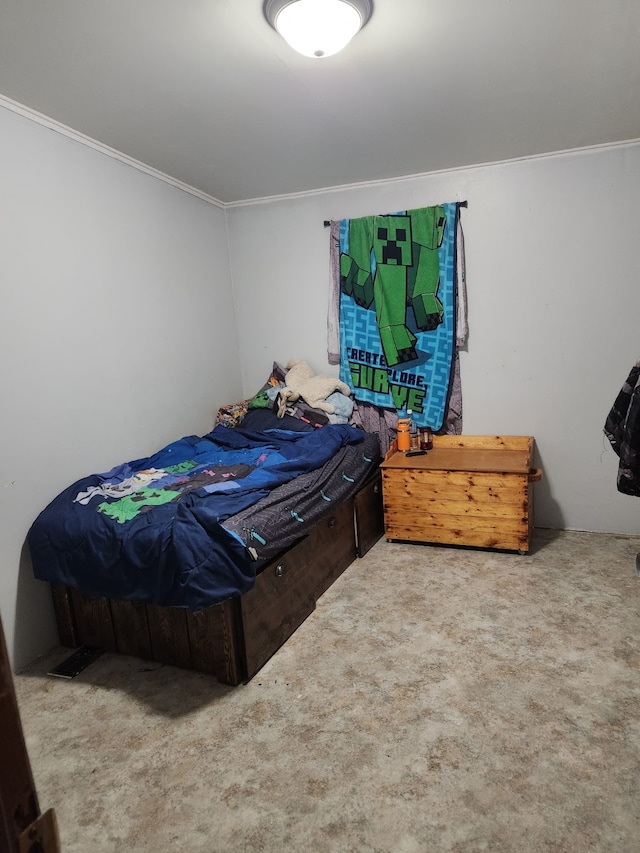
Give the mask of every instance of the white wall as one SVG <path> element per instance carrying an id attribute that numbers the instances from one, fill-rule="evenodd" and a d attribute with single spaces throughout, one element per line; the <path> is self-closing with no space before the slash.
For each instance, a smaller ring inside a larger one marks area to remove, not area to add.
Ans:
<path id="1" fill-rule="evenodd" d="M 234 207 L 229 210 L 230 251 L 238 322 L 244 393 L 253 393 L 263 381 L 273 359 L 306 358 L 318 372 L 337 373 L 326 361 L 326 316 L 328 292 L 328 232 L 322 220 L 361 216 L 466 199 L 470 206 L 463 212 L 468 276 L 470 337 L 461 359 L 465 433 L 535 435 L 544 481 L 536 487 L 536 524 L 540 526 L 631 533 L 640 533 L 640 502 L 615 491 L 617 459 L 601 433 L 605 418 L 633 362 L 640 357 L 638 321 L 640 314 L 640 145 L 629 145 L 463 170 Z"/>
<path id="2" fill-rule="evenodd" d="M 217 406 L 241 396 L 238 348 L 228 260 L 225 211 L 6 109 L 0 108 L 0 281 L 2 308 L 0 315 L 0 398 L 2 406 L 0 456 L 0 610 L 13 665 L 20 667 L 57 642 L 47 585 L 33 580 L 24 540 L 38 512 L 60 491 L 77 478 L 150 453 L 177 436 L 210 430 Z"/>
<path id="3" fill-rule="evenodd" d="M 326 219 L 363 215 L 462 199 L 470 203 L 463 216 L 466 237 L 471 335 L 461 358 L 465 433 L 534 434 L 545 479 L 536 488 L 538 526 L 640 533 L 640 503 L 615 491 L 616 458 L 601 434 L 604 419 L 640 348 L 637 331 L 640 302 L 636 241 L 640 223 L 640 145 L 621 146 L 318 193 L 228 208 L 228 244 L 223 210 L 0 107 L 0 397 L 2 408 L 0 455 L 0 613 L 15 666 L 21 666 L 56 642 L 48 588 L 33 580 L 24 541 L 31 522 L 46 503 L 74 479 L 150 452 L 179 435 L 209 430 L 218 405 L 257 390 L 274 360 L 304 357 L 320 372 L 338 373 L 326 360 L 326 316 L 329 276 Z"/>

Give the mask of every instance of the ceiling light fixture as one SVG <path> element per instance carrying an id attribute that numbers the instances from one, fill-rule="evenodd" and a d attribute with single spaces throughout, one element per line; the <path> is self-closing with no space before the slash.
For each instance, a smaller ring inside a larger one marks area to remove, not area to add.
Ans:
<path id="1" fill-rule="evenodd" d="M 312 58 L 323 58 L 334 54 L 343 49 L 366 23 L 372 14 L 372 0 L 267 0 L 264 4 L 264 14 L 270 24 L 295 51 Z"/>

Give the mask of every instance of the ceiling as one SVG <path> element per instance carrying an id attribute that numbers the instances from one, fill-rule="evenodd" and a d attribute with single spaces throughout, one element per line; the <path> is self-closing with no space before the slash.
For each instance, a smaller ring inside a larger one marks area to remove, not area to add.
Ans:
<path id="1" fill-rule="evenodd" d="M 389 178 L 640 138 L 640 0 L 375 0 L 372 19 L 341 54 L 317 61 L 296 55 L 264 20 L 261 0 L 0 0 L 0 94 L 144 163 L 224 203 Z"/>

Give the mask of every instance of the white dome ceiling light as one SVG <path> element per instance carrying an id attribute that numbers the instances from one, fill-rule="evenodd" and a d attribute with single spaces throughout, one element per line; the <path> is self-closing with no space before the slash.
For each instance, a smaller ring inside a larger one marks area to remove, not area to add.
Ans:
<path id="1" fill-rule="evenodd" d="M 344 48 L 372 16 L 372 0 L 267 0 L 264 4 L 264 14 L 270 24 L 295 51 L 312 58 L 323 58 L 333 55 Z"/>

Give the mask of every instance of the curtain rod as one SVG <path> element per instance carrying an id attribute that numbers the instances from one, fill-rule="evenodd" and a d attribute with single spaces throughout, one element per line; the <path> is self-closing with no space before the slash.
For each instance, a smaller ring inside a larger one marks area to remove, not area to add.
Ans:
<path id="1" fill-rule="evenodd" d="M 459 207 L 468 208 L 468 202 L 469 201 L 466 200 L 458 202 L 457 203 Z M 324 220 L 324 227 L 330 227 L 331 223 L 331 220 Z"/>

